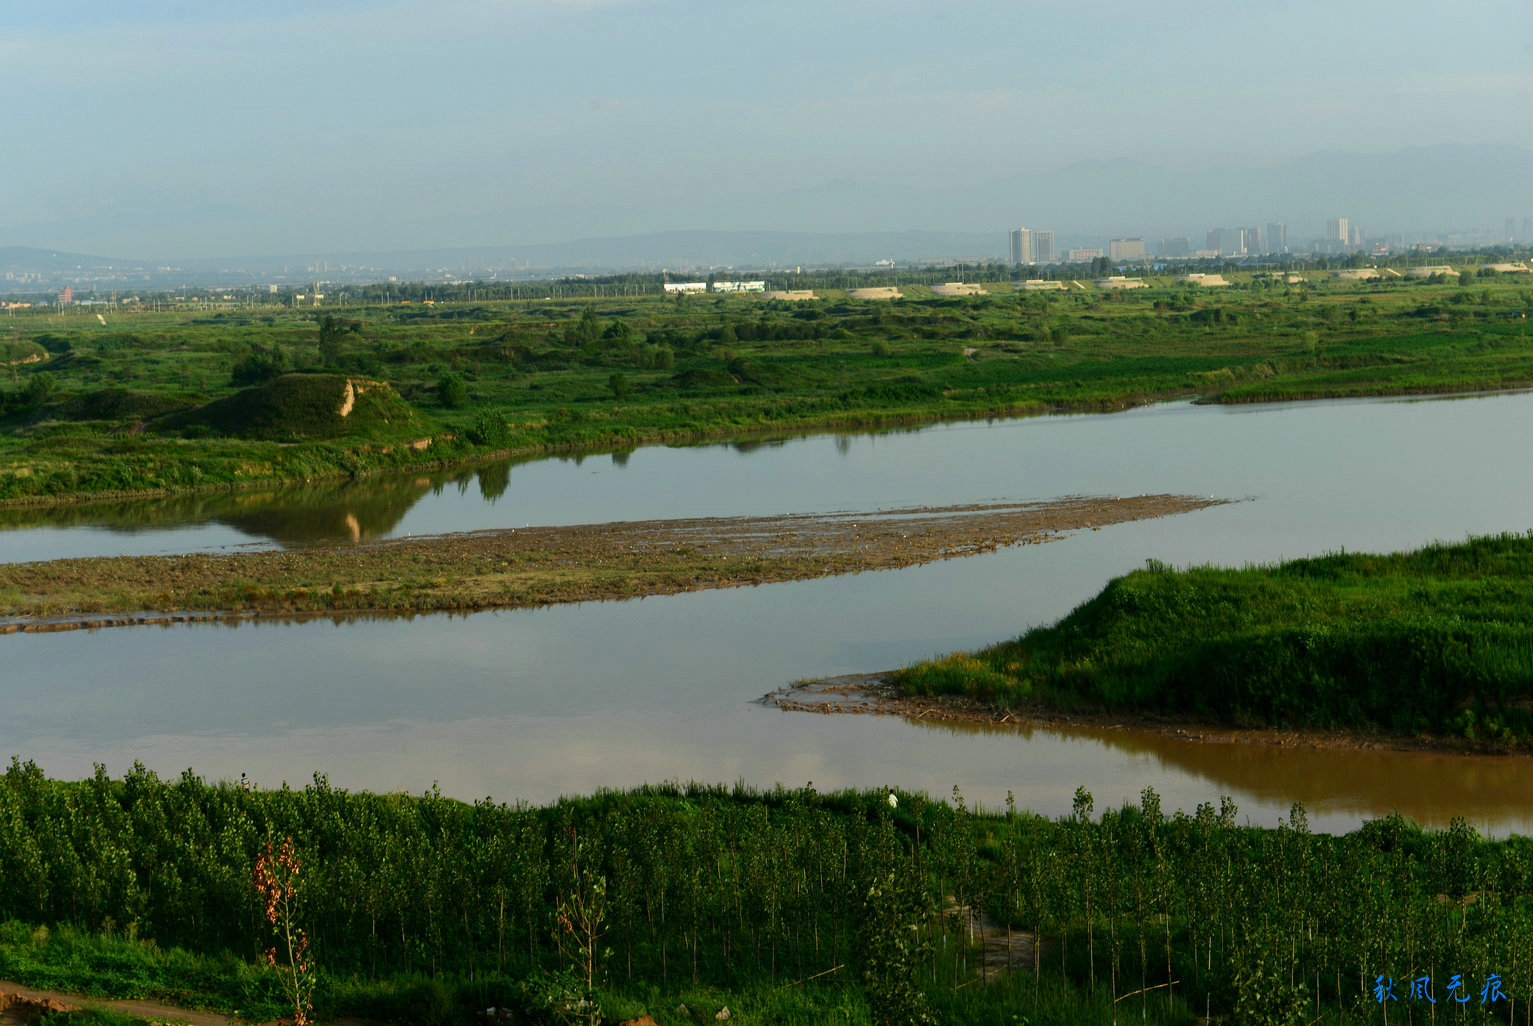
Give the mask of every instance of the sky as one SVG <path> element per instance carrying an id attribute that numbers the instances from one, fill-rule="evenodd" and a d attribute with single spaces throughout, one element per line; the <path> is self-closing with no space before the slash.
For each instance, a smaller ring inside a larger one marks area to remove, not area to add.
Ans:
<path id="1" fill-rule="evenodd" d="M 525 244 L 673 229 L 982 230 L 1021 215 L 979 205 L 944 213 L 941 193 L 1019 174 L 1068 178 L 1082 161 L 1136 161 L 1175 171 L 1269 168 L 1328 149 L 1368 155 L 1449 144 L 1533 147 L 1533 6 L 1527 0 L 1284 2 L 1188 5 L 973 0 L 948 6 L 902 0 L 752 4 L 682 0 L 324 0 L 263 3 L 56 0 L 0 5 L 0 243 L 130 257 L 158 258 Z"/>

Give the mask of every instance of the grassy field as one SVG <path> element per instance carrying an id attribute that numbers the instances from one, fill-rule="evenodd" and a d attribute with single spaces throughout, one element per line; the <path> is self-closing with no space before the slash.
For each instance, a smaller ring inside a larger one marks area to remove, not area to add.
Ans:
<path id="1" fill-rule="evenodd" d="M 1022 707 L 1139 712 L 1250 726 L 1345 729 L 1398 734 L 1450 735 L 1497 748 L 1527 747 L 1533 732 L 1533 534 L 1481 538 L 1394 555 L 1341 554 L 1236 570 L 1204 567 L 1175 571 L 1156 564 L 1114 580 L 1059 622 L 990 648 L 928 660 L 896 672 L 892 681 L 911 694 L 961 694 L 997 708 Z"/>
<path id="2" fill-rule="evenodd" d="M 1533 295 L 1525 276 L 1465 277 L 1466 285 L 1404 281 L 1279 283 L 1231 273 L 1232 287 L 1201 290 L 1166 282 L 1131 292 L 1014 293 L 1001 282 L 988 295 L 941 298 L 918 284 L 896 301 L 856 301 L 831 288 L 811 302 L 772 301 L 749 295 L 364 303 L 362 294 L 321 309 L 232 302 L 201 309 L 115 309 L 101 317 L 69 309 L 24 311 L 5 320 L 0 362 L 0 503 L 180 491 L 352 476 L 392 467 L 458 464 L 489 453 L 620 449 L 651 441 L 684 441 L 787 429 L 835 428 L 1072 410 L 1103 410 L 1186 394 L 1226 403 L 1533 386 L 1533 342 L 1525 332 Z M 347 382 L 365 391 L 363 408 L 340 418 Z"/>
<path id="3" fill-rule="evenodd" d="M 1138 805 L 1096 814 L 1090 794 L 1077 790 L 1074 815 L 1057 820 L 909 794 L 667 785 L 563 800 L 543 808 L 334 789 L 321 775 L 302 789 L 246 790 L 185 775 L 166 781 L 137 766 L 121 779 L 48 780 L 34 764 L 14 762 L 0 778 L 0 976 L 38 987 L 203 1006 L 258 1021 L 292 1008 L 280 975 L 261 956 L 273 943 L 284 957 L 252 870 L 267 843 L 290 838 L 299 864 L 292 907 L 278 919 L 308 936 L 318 1016 L 356 1015 L 399 1024 L 470 1024 L 492 1005 L 527 1023 L 614 1023 L 647 1013 L 663 1026 L 713 1022 L 725 1006 L 737 1024 L 1108 1023 L 1122 1019 L 1191 1025 L 1209 1014 L 1239 1023 L 1371 1023 L 1431 1012 L 1423 1000 L 1408 1010 L 1410 980 L 1431 976 L 1436 1000 L 1452 1000 L 1449 976 L 1460 973 L 1472 996 L 1494 977 L 1500 996 L 1459 1005 L 1453 1022 L 1515 1022 L 1533 996 L 1533 854 L 1527 837 L 1487 842 L 1462 823 L 1428 833 L 1395 815 L 1341 836 L 1311 834 L 1301 805 L 1275 830 L 1242 826 L 1230 799 L 1172 813 L 1148 787 Z M 1381 1009 L 1372 988 L 1388 979 L 1396 1005 Z"/>

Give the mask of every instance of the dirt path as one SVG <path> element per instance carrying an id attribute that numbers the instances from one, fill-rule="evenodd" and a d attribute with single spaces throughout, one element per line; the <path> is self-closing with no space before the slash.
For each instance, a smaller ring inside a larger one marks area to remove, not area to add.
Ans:
<path id="1" fill-rule="evenodd" d="M 10 981 L 0 980 L 0 1026 L 23 1026 L 46 1014 L 76 1010 L 87 1007 L 101 1008 L 141 1018 L 161 1026 L 244 1026 L 247 1020 L 233 1019 L 217 1013 L 197 1011 L 152 1001 L 100 998 L 29 987 Z M 372 1020 L 346 1017 L 334 1020 L 323 1020 L 323 1026 L 387 1026 Z"/>
<path id="2" fill-rule="evenodd" d="M 194 1026 L 229 1026 L 233 1020 L 221 1015 L 178 1008 L 154 1002 L 87 997 L 27 987 L 13 982 L 0 980 L 0 1024 L 7 1026 L 29 1023 L 44 1014 L 80 1009 L 87 1006 L 103 1008 L 160 1023 L 190 1024 Z"/>
<path id="3" fill-rule="evenodd" d="M 1013 971 L 1035 971 L 1035 956 L 1041 961 L 1051 946 L 1046 938 L 1042 943 L 1037 943 L 1033 932 L 1012 930 L 1001 925 L 985 912 L 976 913 L 970 906 L 958 906 L 954 897 L 948 894 L 942 911 L 950 926 L 963 932 L 969 945 L 978 948 L 977 956 L 969 959 L 969 971 L 980 978 Z"/>
<path id="4" fill-rule="evenodd" d="M 70 559 L 0 566 L 0 634 L 219 618 L 462 611 L 638 597 L 893 569 L 994 551 L 1001 547 L 1055 541 L 1068 532 L 1198 510 L 1228 501 L 1171 494 L 1116 497 L 1071 497 L 1047 502 L 978 504 L 760 517 L 702 518 L 497 530 L 287 551 Z"/>

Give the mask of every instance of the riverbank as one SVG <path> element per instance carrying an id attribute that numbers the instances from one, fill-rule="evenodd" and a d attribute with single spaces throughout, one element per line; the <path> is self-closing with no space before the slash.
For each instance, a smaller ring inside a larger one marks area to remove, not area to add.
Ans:
<path id="1" fill-rule="evenodd" d="M 947 299 L 920 295 L 892 305 L 841 299 L 805 306 L 734 296 L 679 304 L 651 296 L 618 301 L 447 303 L 431 308 L 341 307 L 325 314 L 286 308 L 203 317 L 187 312 L 125 312 L 114 326 L 27 321 L 18 325 L 47 354 L 0 392 L 0 504 L 195 493 L 210 489 L 363 476 L 404 466 L 454 465 L 484 458 L 612 451 L 647 444 L 693 443 L 786 431 L 839 431 L 1051 412 L 1106 411 L 1190 394 L 1215 403 L 1483 391 L 1533 385 L 1533 357 L 1523 335 L 1529 291 L 1518 282 L 1488 280 L 1474 289 L 1436 284 L 1310 282 L 1297 289 L 1264 283 L 1211 294 L 1158 283 L 1135 293 L 1004 294 Z M 323 378 L 352 381 L 393 396 L 367 426 L 352 423 L 356 415 L 303 419 L 275 394 Z"/>
<path id="2" fill-rule="evenodd" d="M 1158 562 L 1112 581 L 1058 623 L 984 649 L 925 660 L 886 675 L 889 684 L 910 700 L 955 697 L 1004 716 L 1037 712 L 1158 719 L 1267 731 L 1333 731 L 1410 738 L 1459 739 L 1469 746 L 1495 750 L 1527 748 L 1533 738 L 1533 533 L 1479 538 L 1390 555 L 1340 554 L 1235 570 L 1206 567 L 1173 570 Z"/>
<path id="3" fill-rule="evenodd" d="M 1198 510 L 1228 501 L 1166 495 L 1067 499 L 1048 502 L 971 505 L 760 517 L 685 519 L 499 530 L 283 551 L 73 559 L 0 565 L 0 616 L 12 618 L 0 631 L 44 631 L 168 621 L 177 616 L 317 615 L 371 613 L 404 614 L 522 607 L 678 593 L 896 568 L 1058 539 L 1061 533 Z"/>
<path id="4" fill-rule="evenodd" d="M 889 680 L 888 673 L 859 673 L 797 682 L 763 695 L 757 702 L 783 711 L 828 715 L 892 715 L 914 723 L 946 723 L 1001 730 L 1053 729 L 1073 732 L 1083 730 L 1155 735 L 1186 741 L 1222 745 L 1244 745 L 1313 750 L 1369 750 L 1514 755 L 1506 745 L 1471 742 L 1462 736 L 1432 735 L 1392 735 L 1384 732 L 1335 729 L 1284 729 L 1237 726 L 1179 716 L 1078 709 L 1066 712 L 1039 700 L 1001 708 L 960 694 L 910 695 Z M 1528 759 L 1533 769 L 1533 756 L 1515 752 L 1517 758 Z"/>

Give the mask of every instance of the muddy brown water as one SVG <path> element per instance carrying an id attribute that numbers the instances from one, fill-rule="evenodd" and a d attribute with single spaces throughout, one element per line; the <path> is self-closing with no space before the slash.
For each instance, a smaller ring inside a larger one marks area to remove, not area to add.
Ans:
<path id="1" fill-rule="evenodd" d="M 191 767 L 207 778 L 302 784 L 321 771 L 337 786 L 421 792 L 437 781 L 448 795 L 533 800 L 674 778 L 818 788 L 895 786 L 943 797 L 957 784 L 967 799 L 1000 810 L 1011 792 L 1020 808 L 1066 815 L 1077 785 L 1092 790 L 1098 809 L 1138 800 L 1141 787 L 1155 786 L 1168 812 L 1231 795 L 1248 821 L 1273 825 L 1302 800 L 1316 829 L 1341 830 L 1396 809 L 1435 825 L 1459 814 L 1494 834 L 1533 827 L 1525 761 L 1433 753 L 1212 746 L 1154 734 L 1084 729 L 981 730 L 910 723 L 893 717 L 789 715 L 751 702 L 794 679 L 886 669 L 924 656 L 988 643 L 1057 618 L 1145 559 L 1234 565 L 1344 549 L 1391 551 L 1474 533 L 1533 529 L 1533 396 L 1511 395 L 1434 401 L 1321 403 L 1232 409 L 1170 405 L 1118 414 L 955 425 L 895 434 L 808 438 L 758 446 L 640 449 L 622 462 L 606 457 L 518 465 L 483 498 L 476 477 L 423 492 L 389 530 L 401 534 L 559 523 L 1037 501 L 1071 495 L 1193 494 L 1247 500 L 1186 514 L 1071 533 L 1057 541 L 910 568 L 739 589 L 496 613 L 353 622 L 182 624 L 0 637 L 0 754 L 33 758 L 55 776 L 89 776 L 94 760 L 121 774 L 136 760 L 165 775 Z M 147 538 L 97 527 L 64 530 L 75 546 Z M 49 554 L 44 537 L 32 535 L 31 559 Z"/>

